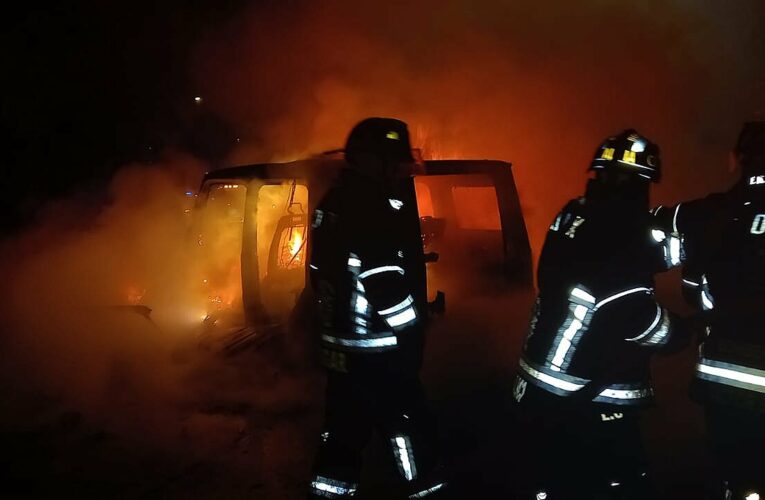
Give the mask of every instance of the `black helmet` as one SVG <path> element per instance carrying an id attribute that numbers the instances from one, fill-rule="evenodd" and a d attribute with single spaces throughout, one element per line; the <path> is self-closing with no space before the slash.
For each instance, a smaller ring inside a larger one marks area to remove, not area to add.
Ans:
<path id="1" fill-rule="evenodd" d="M 414 161 L 407 126 L 403 121 L 391 118 L 372 117 L 362 120 L 352 129 L 346 142 L 345 151 L 345 160 L 356 166 L 361 155 L 368 155 L 376 157 L 388 163 L 408 163 Z"/>
<path id="2" fill-rule="evenodd" d="M 658 182 L 661 177 L 661 169 L 660 152 L 658 146 L 639 134 L 633 129 L 628 129 L 615 136 L 608 137 L 596 152 L 590 170 L 611 169 L 635 174 L 654 182 Z"/>
<path id="3" fill-rule="evenodd" d="M 758 174 L 765 161 L 765 121 L 755 121 L 745 123 L 739 135 L 734 151 L 746 175 L 757 169 Z"/>
<path id="4" fill-rule="evenodd" d="M 739 135 L 735 150 L 736 154 L 747 155 L 765 155 L 765 121 L 753 121 L 745 123 Z"/>

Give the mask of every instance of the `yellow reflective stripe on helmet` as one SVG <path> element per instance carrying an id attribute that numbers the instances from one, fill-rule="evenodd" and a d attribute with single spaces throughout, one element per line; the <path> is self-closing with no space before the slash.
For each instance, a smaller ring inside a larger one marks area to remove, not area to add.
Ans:
<path id="1" fill-rule="evenodd" d="M 612 160 L 615 152 L 615 148 L 604 148 L 602 153 L 601 155 L 601 159 Z"/>

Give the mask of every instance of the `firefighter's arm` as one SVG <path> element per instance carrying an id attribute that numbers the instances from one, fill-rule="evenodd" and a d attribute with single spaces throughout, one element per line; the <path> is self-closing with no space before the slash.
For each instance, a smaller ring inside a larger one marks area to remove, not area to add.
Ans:
<path id="1" fill-rule="evenodd" d="M 682 271 L 682 293 L 683 297 L 687 303 L 695 308 L 699 308 L 700 303 L 701 301 L 700 296 L 702 285 L 703 276 L 701 272 L 696 269 L 693 263 L 686 263 Z"/>
<path id="2" fill-rule="evenodd" d="M 660 271 L 671 269 L 680 266 L 685 259 L 685 251 L 683 243 L 683 236 L 679 224 L 681 208 L 682 204 L 678 204 L 672 207 L 665 207 L 660 205 L 651 210 L 650 240 L 654 247 L 657 251 Z"/>
<path id="3" fill-rule="evenodd" d="M 312 214 L 311 227 L 309 262 L 309 274 L 312 287 L 317 289 L 322 276 L 330 275 L 343 269 L 341 260 L 342 256 L 341 246 L 343 242 L 340 225 L 340 219 L 336 211 L 320 205 Z"/>
<path id="4" fill-rule="evenodd" d="M 690 342 L 690 332 L 683 320 L 656 301 L 653 290 L 647 287 L 638 287 L 631 293 L 625 294 L 605 306 L 595 305 L 603 309 L 600 314 L 608 314 L 619 320 L 616 324 L 627 325 L 622 338 L 627 343 L 638 348 L 667 353 L 675 352 L 684 349 Z"/>
<path id="5" fill-rule="evenodd" d="M 700 240 L 699 235 L 709 230 L 709 224 L 710 218 L 707 204 L 696 201 L 679 203 L 673 207 L 664 210 L 664 214 L 659 210 L 659 216 L 663 218 L 663 225 L 681 240 L 680 249 L 680 259 L 683 267 L 681 288 L 683 297 L 687 303 L 698 309 L 702 303 L 701 293 L 703 288 L 704 275 L 704 264 L 707 260 L 707 246 Z"/>
<path id="6" fill-rule="evenodd" d="M 541 287 L 543 283 L 547 283 L 560 276 L 565 265 L 554 257 L 558 252 L 557 247 L 560 245 L 561 237 L 565 232 L 568 224 L 572 218 L 570 213 L 566 211 L 569 205 L 566 205 L 556 216 L 553 220 L 546 234 L 545 240 L 539 257 L 537 269 L 537 284 Z"/>
<path id="7" fill-rule="evenodd" d="M 392 329 L 396 330 L 413 325 L 417 319 L 417 313 L 414 302 L 405 273 L 403 255 L 399 249 L 394 248 L 381 238 L 374 238 L 378 235 L 369 235 L 353 248 L 357 249 L 352 256 L 349 265 L 358 265 L 358 279 L 368 301 L 374 309 Z"/>

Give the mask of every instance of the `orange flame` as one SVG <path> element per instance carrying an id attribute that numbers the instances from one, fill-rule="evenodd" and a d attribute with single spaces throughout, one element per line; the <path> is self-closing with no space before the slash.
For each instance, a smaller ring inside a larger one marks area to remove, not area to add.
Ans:
<path id="1" fill-rule="evenodd" d="M 302 262 L 303 236 L 302 232 L 298 228 L 292 232 L 292 235 L 288 245 L 289 245 L 290 257 L 294 262 L 298 263 Z"/>

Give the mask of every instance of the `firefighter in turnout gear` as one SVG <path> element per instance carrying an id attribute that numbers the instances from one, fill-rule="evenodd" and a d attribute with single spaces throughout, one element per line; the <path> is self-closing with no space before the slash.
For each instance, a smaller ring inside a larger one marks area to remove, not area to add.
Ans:
<path id="1" fill-rule="evenodd" d="M 667 230 L 680 234 L 683 240 L 683 295 L 700 310 L 700 350 L 691 391 L 692 398 L 704 405 L 709 443 L 722 477 L 720 498 L 737 500 L 765 498 L 765 356 L 765 315 L 762 307 L 765 302 L 765 121 L 745 123 L 731 157 L 731 166 L 741 170 L 741 178 L 730 190 L 669 208 L 659 207 L 655 212 Z"/>
<path id="2" fill-rule="evenodd" d="M 644 455 L 638 417 L 640 410 L 653 402 L 653 393 L 648 360 L 653 353 L 681 348 L 684 342 L 679 319 L 658 303 L 654 295 L 654 273 L 665 270 L 672 253 L 667 249 L 680 243 L 654 227 L 648 204 L 650 183 L 660 180 L 659 148 L 633 130 L 628 130 L 606 140 L 596 152 L 591 168 L 595 173 L 588 183 L 585 195 L 566 204 L 550 225 L 538 265 L 538 293 L 513 390 L 523 435 L 531 439 L 526 455 L 530 470 L 523 498 L 539 499 L 654 498 Z"/>
<path id="3" fill-rule="evenodd" d="M 318 308 L 323 363 L 328 370 L 325 421 L 310 487 L 310 498 L 345 498 L 355 496 L 359 483 L 362 452 L 375 430 L 385 440 L 400 476 L 404 498 L 436 498 L 445 493 L 446 484 L 440 476 L 435 428 L 418 375 L 422 360 L 425 320 L 424 260 L 411 172 L 414 163 L 406 124 L 395 119 L 369 118 L 359 123 L 350 133 L 344 152 L 348 166 L 314 211 L 310 276 Z"/>

